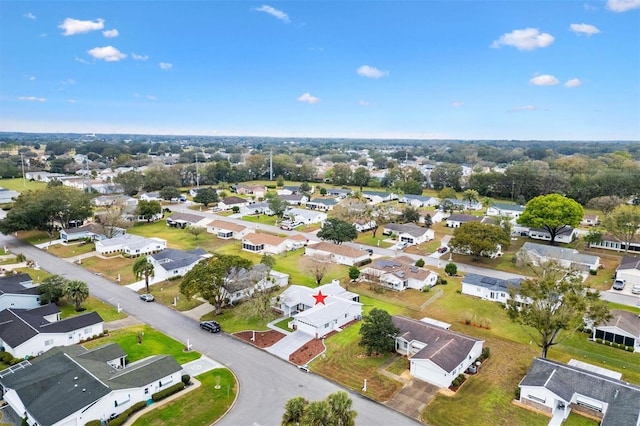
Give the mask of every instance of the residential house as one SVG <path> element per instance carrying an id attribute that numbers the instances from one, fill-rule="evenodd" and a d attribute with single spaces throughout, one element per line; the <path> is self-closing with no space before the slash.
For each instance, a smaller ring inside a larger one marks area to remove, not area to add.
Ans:
<path id="1" fill-rule="evenodd" d="M 621 374 L 582 362 L 571 360 L 568 365 L 548 359 L 535 358 L 527 374 L 519 383 L 520 393 L 519 402 L 552 416 L 558 425 L 568 417 L 572 410 L 599 420 L 601 426 L 637 425 L 640 418 L 640 387 L 621 381 Z"/>
<path id="2" fill-rule="evenodd" d="M 98 241 L 107 239 L 105 228 L 103 225 L 93 222 L 92 222 L 85 225 L 78 227 L 62 229 L 59 234 L 61 240 L 66 243 L 74 241 L 85 240 Z M 113 236 L 121 236 L 126 234 L 126 229 L 118 228 L 113 230 Z"/>
<path id="3" fill-rule="evenodd" d="M 406 203 L 411 206 L 415 208 L 426 207 L 433 207 L 438 205 L 440 201 L 438 198 L 426 196 L 418 195 L 407 194 L 397 200 L 401 203 Z"/>
<path id="4" fill-rule="evenodd" d="M 506 304 L 509 299 L 509 289 L 519 287 L 524 278 L 501 279 L 472 273 L 468 273 L 462 280 L 462 294 L 478 297 L 485 300 L 494 301 Z"/>
<path id="5" fill-rule="evenodd" d="M 256 198 L 264 198 L 267 192 L 267 188 L 262 185 L 236 185 L 236 193 L 240 195 L 250 195 Z"/>
<path id="6" fill-rule="evenodd" d="M 243 238 L 247 234 L 251 232 L 250 228 L 240 225 L 236 223 L 222 220 L 213 220 L 207 224 L 207 232 L 215 234 L 218 238 L 223 239 L 231 239 L 231 238 L 239 240 Z"/>
<path id="7" fill-rule="evenodd" d="M 0 204 L 3 204 L 12 203 L 20 194 L 16 191 L 3 188 L 0 187 Z"/>
<path id="8" fill-rule="evenodd" d="M 139 199 L 143 201 L 157 201 L 162 202 L 163 200 L 159 193 L 160 192 L 148 192 L 139 195 Z"/>
<path id="9" fill-rule="evenodd" d="M 199 215 L 188 213 L 178 212 L 174 212 L 171 216 L 167 217 L 166 222 L 168 226 L 176 228 L 186 228 L 190 226 L 201 226 L 208 221 L 208 218 Z"/>
<path id="10" fill-rule="evenodd" d="M 118 204 L 125 206 L 131 206 L 135 207 L 138 203 L 138 199 L 131 197 L 123 195 L 104 195 L 94 198 L 93 201 L 94 205 L 101 207 L 107 207 L 112 206 Z"/>
<path id="11" fill-rule="evenodd" d="M 340 331 L 342 327 L 353 321 L 360 320 L 362 316 L 362 305 L 357 294 L 347 291 L 339 285 L 338 280 L 312 289 L 305 286 L 293 285 L 288 288 L 278 297 L 273 302 L 273 307 L 287 316 L 293 317 L 289 327 L 320 339 L 333 331 Z"/>
<path id="12" fill-rule="evenodd" d="M 397 352 L 408 357 L 410 364 L 410 373 L 413 377 L 443 388 L 447 388 L 457 376 L 464 373 L 477 359 L 481 355 L 483 347 L 483 341 L 421 321 L 401 316 L 393 316 L 392 321 L 399 331 L 395 338 L 395 347 Z"/>
<path id="13" fill-rule="evenodd" d="M 298 195 L 303 194 L 303 192 L 300 186 L 284 186 L 280 189 L 277 189 L 277 195 Z M 315 188 L 312 184 L 310 187 L 309 193 L 312 194 L 315 192 Z"/>
<path id="14" fill-rule="evenodd" d="M 48 183 L 54 180 L 58 180 L 66 175 L 59 173 L 54 173 L 42 171 L 31 171 L 25 173 L 25 179 Z"/>
<path id="15" fill-rule="evenodd" d="M 591 270 L 595 271 L 599 268 L 600 260 L 598 256 L 582 254 L 575 249 L 565 248 L 554 246 L 550 246 L 534 243 L 527 242 L 522 245 L 519 255 L 527 256 L 530 261 L 535 264 L 545 263 L 551 261 L 557 262 L 562 267 L 576 270 L 582 272 L 587 272 Z"/>
<path id="16" fill-rule="evenodd" d="M 633 348 L 634 352 L 640 352 L 640 315 L 629 311 L 611 310 L 612 318 L 605 323 L 596 325 L 594 331 L 594 338 L 619 344 L 629 348 Z"/>
<path id="17" fill-rule="evenodd" d="M 88 350 L 78 345 L 54 348 L 43 355 L 34 359 L 20 363 L 20 368 L 14 368 L 0 372 L 0 394 L 13 410 L 21 416 L 25 415 L 27 424 L 56 426 L 83 425 L 93 420 L 107 422 L 110 414 L 120 414 L 138 402 L 149 401 L 152 395 L 181 381 L 182 368 L 173 357 L 166 355 L 155 355 L 127 364 L 125 352 L 117 344 L 113 343 Z"/>
<path id="18" fill-rule="evenodd" d="M 513 204 L 495 203 L 487 208 L 486 214 L 489 216 L 494 216 L 507 217 L 511 219 L 515 219 L 519 218 L 524 211 L 524 206 Z"/>
<path id="19" fill-rule="evenodd" d="M 565 226 L 556 234 L 555 239 L 555 243 L 565 243 L 567 244 L 572 242 L 576 239 L 577 235 L 577 230 L 569 226 Z M 552 240 L 551 239 L 551 235 L 548 230 L 539 228 L 533 228 L 529 230 L 529 237 L 533 239 L 548 241 Z"/>
<path id="20" fill-rule="evenodd" d="M 448 206 L 454 210 L 462 210 L 460 211 L 469 210 L 478 211 L 482 209 L 482 204 L 477 201 L 470 202 L 466 200 L 460 200 L 453 198 L 449 198 L 441 200 L 440 207 L 442 209 L 444 209 L 444 206 Z"/>
<path id="21" fill-rule="evenodd" d="M 590 247 L 600 248 L 603 249 L 617 251 L 625 251 L 627 248 L 627 244 L 616 237 L 606 234 L 602 236 L 602 241 L 598 243 L 591 243 Z M 628 248 L 627 252 L 634 253 L 640 253 L 640 239 L 634 239 L 629 241 Z"/>
<path id="22" fill-rule="evenodd" d="M 371 230 L 372 230 L 377 227 L 377 224 L 375 220 L 364 220 L 360 219 L 353 223 L 354 226 L 358 232 L 365 232 Z"/>
<path id="23" fill-rule="evenodd" d="M 243 215 L 256 215 L 265 214 L 272 217 L 275 213 L 270 209 L 268 201 L 262 201 L 264 202 L 259 202 L 248 205 L 241 208 L 240 213 Z"/>
<path id="24" fill-rule="evenodd" d="M 335 199 L 331 198 L 316 198 L 309 201 L 305 205 L 307 209 L 323 211 L 328 211 L 332 210 L 339 203 Z"/>
<path id="25" fill-rule="evenodd" d="M 362 194 L 363 197 L 368 200 L 369 204 L 375 205 L 384 202 L 395 200 L 399 198 L 397 194 L 378 191 L 363 191 Z"/>
<path id="26" fill-rule="evenodd" d="M 30 309 L 40 306 L 39 288 L 33 285 L 33 281 L 29 274 L 23 273 L 8 275 L 0 278 L 0 311 L 11 308 L 14 309 Z"/>
<path id="27" fill-rule="evenodd" d="M 596 214 L 584 214 L 583 218 L 580 224 L 583 226 L 595 226 L 599 224 L 599 216 Z"/>
<path id="28" fill-rule="evenodd" d="M 147 256 L 147 261 L 154 266 L 153 282 L 159 282 L 173 278 L 183 276 L 192 269 L 198 263 L 204 259 L 212 256 L 207 251 L 201 248 L 185 251 L 169 248 L 167 248 L 157 253 Z"/>
<path id="29" fill-rule="evenodd" d="M 289 217 L 292 222 L 297 223 L 301 223 L 305 225 L 318 224 L 323 224 L 327 219 L 327 214 L 323 212 L 318 211 L 314 211 L 296 208 L 290 208 L 285 212 L 284 216 Z"/>
<path id="30" fill-rule="evenodd" d="M 289 250 L 293 250 L 301 248 L 306 247 L 309 241 L 307 237 L 301 234 L 295 234 L 291 235 L 288 235 L 286 239 L 288 240 L 287 246 Z"/>
<path id="31" fill-rule="evenodd" d="M 288 250 L 292 247 L 293 243 L 284 238 L 270 234 L 262 233 L 247 233 L 242 239 L 242 250 L 254 253 L 267 254 L 279 254 Z"/>
<path id="32" fill-rule="evenodd" d="M 636 257 L 628 256 L 624 256 L 621 260 L 619 265 L 616 270 L 616 279 L 625 281 L 629 286 L 636 285 L 640 285 L 640 258 Z"/>
<path id="33" fill-rule="evenodd" d="M 369 259 L 369 253 L 366 251 L 344 245 L 340 245 L 330 242 L 321 241 L 320 242 L 307 245 L 305 251 L 305 255 L 314 257 L 319 256 L 327 257 L 334 263 L 350 266 L 357 265 L 366 260 Z"/>
<path id="34" fill-rule="evenodd" d="M 493 223 L 492 219 L 486 217 L 469 215 L 465 214 L 451 214 L 446 219 L 446 226 L 452 228 L 459 228 L 462 224 L 472 222 L 489 223 Z"/>
<path id="35" fill-rule="evenodd" d="M 0 345 L 5 351 L 10 353 L 16 358 L 35 357 L 57 346 L 64 346 L 76 344 L 84 340 L 103 333 L 103 321 L 99 314 L 92 312 L 63 319 L 60 319 L 60 309 L 54 304 L 49 304 L 28 309 L 6 309 L 0 312 Z"/>
<path id="36" fill-rule="evenodd" d="M 279 199 L 286 202 L 290 206 L 300 206 L 308 202 L 308 197 L 300 192 L 295 194 L 282 194 L 276 195 Z"/>
<path id="37" fill-rule="evenodd" d="M 429 216 L 431 217 L 431 224 L 433 224 L 441 222 L 445 220 L 448 216 L 446 213 L 440 210 L 435 210 L 437 211 L 431 211 L 427 212 L 423 211 L 420 211 L 420 217 L 418 223 L 422 224 L 426 224 L 427 222 L 426 217 Z"/>
<path id="38" fill-rule="evenodd" d="M 167 246 L 167 241 L 156 237 L 148 238 L 130 234 L 127 234 L 122 236 L 104 240 L 96 241 L 95 248 L 99 254 L 107 254 L 122 253 L 126 255 L 134 257 L 146 255 L 164 250 Z"/>
<path id="39" fill-rule="evenodd" d="M 351 195 L 352 191 L 350 189 L 338 188 L 331 188 L 327 189 L 327 195 L 333 197 L 340 198 L 338 199 L 343 199 L 350 195 Z"/>
<path id="40" fill-rule="evenodd" d="M 241 209 L 248 206 L 251 204 L 248 200 L 238 197 L 233 196 L 226 197 L 218 202 L 218 208 L 222 210 L 229 210 L 234 208 L 232 207 L 237 207 Z"/>
<path id="41" fill-rule="evenodd" d="M 123 215 L 126 220 L 132 222 L 155 222 L 165 217 L 162 211 L 153 215 L 148 218 L 143 215 L 138 214 L 137 206 L 133 205 L 125 205 L 123 208 Z"/>
<path id="42" fill-rule="evenodd" d="M 227 280 L 224 286 L 225 296 L 229 301 L 228 303 L 233 304 L 252 296 L 257 291 L 263 291 L 278 287 L 283 287 L 288 284 L 289 278 L 288 274 L 272 270 L 266 265 L 260 263 L 252 266 L 249 270 L 243 268 L 231 279 Z"/>
<path id="43" fill-rule="evenodd" d="M 433 240 L 435 237 L 435 232 L 431 229 L 425 227 L 421 227 L 414 224 L 406 224 L 390 223 L 384 225 L 383 234 L 389 235 L 393 234 L 397 235 L 400 242 L 405 242 L 411 245 L 416 245 Z"/>
<path id="44" fill-rule="evenodd" d="M 361 270 L 361 278 L 368 281 L 373 282 L 397 291 L 403 291 L 409 288 L 422 291 L 425 287 L 430 288 L 437 284 L 438 274 L 428 269 L 415 266 L 415 260 L 406 256 L 400 256 L 389 260 L 385 259 L 378 259 L 374 261 Z"/>

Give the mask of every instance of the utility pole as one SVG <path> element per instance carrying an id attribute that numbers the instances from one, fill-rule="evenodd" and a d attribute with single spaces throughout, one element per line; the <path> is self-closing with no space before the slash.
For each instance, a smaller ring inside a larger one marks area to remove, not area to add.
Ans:
<path id="1" fill-rule="evenodd" d="M 23 187 L 26 187 L 26 182 L 25 169 L 24 158 L 24 154 L 22 153 L 20 153 L 22 167 L 23 183 Z"/>
<path id="2" fill-rule="evenodd" d="M 270 154 L 270 181 L 274 180 L 273 179 L 273 151 L 271 147 Z"/>
<path id="3" fill-rule="evenodd" d="M 196 167 L 196 186 L 198 190 L 199 188 L 199 171 L 198 156 L 198 152 L 197 149 L 195 153 Z"/>

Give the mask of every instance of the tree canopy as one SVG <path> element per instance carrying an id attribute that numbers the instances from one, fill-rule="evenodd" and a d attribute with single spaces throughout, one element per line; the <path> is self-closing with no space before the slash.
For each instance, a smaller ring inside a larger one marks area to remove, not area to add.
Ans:
<path id="1" fill-rule="evenodd" d="M 328 218 L 322 228 L 316 235 L 323 240 L 330 240 L 337 244 L 340 244 L 347 241 L 351 241 L 357 238 L 357 231 L 354 225 L 348 222 L 335 218 Z"/>
<path id="2" fill-rule="evenodd" d="M 144 256 L 137 259 L 133 265 L 133 272 L 137 279 L 144 278 L 145 281 L 146 291 L 148 294 L 150 292 L 149 281 L 150 277 L 154 276 L 154 266 L 148 260 L 146 256 Z"/>
<path id="3" fill-rule="evenodd" d="M 534 271 L 534 278 L 523 281 L 519 287 L 512 287 L 509 291 L 509 297 L 507 304 L 509 318 L 514 322 L 520 325 L 533 342 L 542 349 L 542 357 L 546 359 L 549 348 L 562 342 L 573 332 L 581 328 L 585 317 L 597 325 L 609 319 L 611 316 L 605 302 L 600 299 L 599 292 L 588 288 L 582 281 L 582 277 L 574 271 L 567 271 L 551 261 L 540 266 L 532 266 Z M 567 332 L 563 338 L 559 338 L 563 331 Z"/>
<path id="4" fill-rule="evenodd" d="M 221 313 L 227 294 L 224 287 L 228 282 L 237 280 L 242 269 L 250 269 L 252 265 L 250 260 L 234 255 L 225 255 L 217 254 L 212 257 L 204 260 L 199 263 L 185 275 L 180 286 L 180 292 L 188 298 L 197 294 L 211 303 L 215 308 L 217 314 Z"/>
<path id="5" fill-rule="evenodd" d="M 353 402 L 347 393 L 343 391 L 338 391 L 331 394 L 324 400 L 310 402 L 301 396 L 295 397 L 287 401 L 282 419 L 282 426 L 308 425 L 311 426 L 354 426 L 357 412 L 352 409 Z"/>
<path id="6" fill-rule="evenodd" d="M 162 206 L 160 202 L 153 200 L 149 201 L 143 200 L 139 200 L 136 210 L 137 214 L 145 218 L 149 223 L 153 217 L 158 214 L 162 213 Z"/>
<path id="7" fill-rule="evenodd" d="M 210 203 L 218 202 L 219 198 L 217 191 L 214 188 L 207 187 L 199 189 L 194 197 L 194 202 L 200 203 L 207 207 Z"/>
<path id="8" fill-rule="evenodd" d="M 359 332 L 361 336 L 361 340 L 359 345 L 365 347 L 368 355 L 373 353 L 377 354 L 394 351 L 395 345 L 395 337 L 399 331 L 392 322 L 392 318 L 387 311 L 377 308 L 373 308 L 368 315 L 364 316 L 362 325 Z"/>
<path id="9" fill-rule="evenodd" d="M 526 204 L 525 209 L 518 219 L 518 223 L 529 227 L 545 229 L 551 236 L 550 242 L 554 246 L 556 237 L 560 234 L 564 232 L 570 227 L 576 227 L 582 220 L 584 213 L 583 207 L 574 200 L 558 194 L 549 194 L 536 197 L 531 200 Z"/>
<path id="10" fill-rule="evenodd" d="M 640 229 L 640 206 L 628 205 L 620 205 L 613 210 L 605 219 L 603 222 L 605 229 L 612 235 L 620 240 L 625 245 L 625 253 L 628 252 L 629 245 L 634 239 Z"/>
<path id="11" fill-rule="evenodd" d="M 499 251 L 500 248 L 506 250 L 510 243 L 510 235 L 501 227 L 497 225 L 477 222 L 468 222 L 462 224 L 459 228 L 455 229 L 453 238 L 449 242 L 449 246 L 455 251 L 460 253 L 473 255 L 476 260 L 481 256 L 488 256 Z"/>
<path id="12" fill-rule="evenodd" d="M 72 280 L 65 283 L 64 291 L 65 297 L 74 303 L 76 312 L 82 310 L 81 304 L 89 297 L 89 290 L 87 285 L 85 282 L 78 280 Z"/>

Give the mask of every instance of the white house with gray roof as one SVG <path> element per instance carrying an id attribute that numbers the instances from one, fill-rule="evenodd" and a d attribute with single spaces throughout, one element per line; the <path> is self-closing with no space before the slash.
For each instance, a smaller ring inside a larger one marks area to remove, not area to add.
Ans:
<path id="1" fill-rule="evenodd" d="M 328 211 L 332 210 L 338 203 L 337 199 L 331 198 L 316 198 L 309 201 L 305 205 L 307 209 L 323 211 Z"/>
<path id="2" fill-rule="evenodd" d="M 8 308 L 19 309 L 26 309 L 37 308 L 40 304 L 40 296 L 38 288 L 34 286 L 32 278 L 26 273 L 10 275 L 0 278 L 0 311 Z"/>
<path id="3" fill-rule="evenodd" d="M 376 283 L 394 290 L 401 291 L 408 289 L 422 290 L 426 287 L 431 288 L 437 284 L 438 274 L 428 269 L 415 266 L 415 260 L 407 256 L 400 256 L 392 259 L 378 259 L 374 261 L 361 270 L 361 278 L 368 281 Z"/>
<path id="4" fill-rule="evenodd" d="M 600 259 L 598 256 L 582 254 L 574 249 L 544 245 L 535 243 L 525 242 L 517 255 L 522 256 L 527 256 L 529 261 L 537 265 L 551 261 L 558 263 L 562 267 L 582 272 L 587 272 L 591 270 L 598 270 L 600 263 Z"/>
<path id="5" fill-rule="evenodd" d="M 440 201 L 438 198 L 426 196 L 418 195 L 407 194 L 401 197 L 397 200 L 401 203 L 405 203 L 411 206 L 416 208 L 425 207 L 433 207 L 439 205 Z"/>
<path id="6" fill-rule="evenodd" d="M 632 312 L 617 310 L 611 310 L 612 318 L 603 324 L 598 324 L 594 330 L 594 338 L 603 340 L 606 342 L 612 342 L 629 348 L 633 348 L 634 352 L 640 352 L 640 316 Z"/>
<path id="7" fill-rule="evenodd" d="M 199 248 L 189 251 L 185 251 L 169 248 L 163 249 L 163 251 L 147 256 L 147 260 L 154 268 L 153 282 L 158 282 L 178 277 L 183 276 L 192 269 L 198 263 L 204 259 L 212 256 L 206 250 Z"/>
<path id="8" fill-rule="evenodd" d="M 408 357 L 410 364 L 410 372 L 413 377 L 443 388 L 449 387 L 455 378 L 466 371 L 477 359 L 481 355 L 484 342 L 480 340 L 421 321 L 401 316 L 393 316 L 392 321 L 399 331 L 395 338 L 395 348 L 397 352 Z"/>
<path id="9" fill-rule="evenodd" d="M 621 260 L 619 265 L 616 270 L 616 279 L 625 281 L 629 286 L 640 285 L 640 257 L 626 256 Z"/>
<path id="10" fill-rule="evenodd" d="M 122 253 L 134 257 L 142 256 L 161 251 L 165 249 L 167 245 L 166 240 L 157 237 L 147 238 L 131 234 L 127 234 L 122 236 L 114 238 L 96 241 L 95 246 L 96 251 L 101 254 L 107 254 Z"/>
<path id="11" fill-rule="evenodd" d="M 600 426 L 640 425 L 640 388 L 620 380 L 621 374 L 581 362 L 572 361 L 567 365 L 549 359 L 535 358 L 527 374 L 520 382 L 520 403 L 548 413 L 558 425 L 567 418 L 572 410 L 585 413 L 600 420 Z"/>
<path id="12" fill-rule="evenodd" d="M 468 273 L 462 280 L 462 294 L 478 297 L 485 300 L 494 301 L 501 303 L 506 304 L 509 299 L 509 288 L 519 288 L 520 284 L 524 278 L 501 279 L 472 273 Z"/>
<path id="13" fill-rule="evenodd" d="M 101 334 L 103 330 L 103 321 L 99 314 L 92 312 L 67 318 L 60 320 L 60 309 L 54 304 L 49 304 L 30 309 L 6 309 L 0 312 L 0 346 L 17 358 L 33 357 L 41 354 L 57 346 L 64 346 L 76 344 L 83 340 Z"/>
<path id="14" fill-rule="evenodd" d="M 397 234 L 399 242 L 405 242 L 411 245 L 416 245 L 433 240 L 435 237 L 435 233 L 432 229 L 418 226 L 414 224 L 407 224 L 389 223 L 384 226 L 383 234 L 389 235 L 392 234 Z"/>
<path id="15" fill-rule="evenodd" d="M 278 287 L 283 287 L 287 285 L 289 281 L 289 276 L 288 274 L 272 270 L 266 265 L 260 263 L 252 266 L 249 270 L 243 268 L 231 279 L 227 280 L 224 286 L 225 298 L 228 298 L 230 305 L 252 296 L 257 291 L 263 291 Z"/>
<path id="16" fill-rule="evenodd" d="M 489 216 L 496 216 L 507 217 L 513 219 L 518 219 L 524 211 L 524 206 L 513 204 L 499 203 L 495 203 L 488 207 L 486 214 Z"/>
<path id="17" fill-rule="evenodd" d="M 554 238 L 555 243 L 563 243 L 568 244 L 572 242 L 576 239 L 577 235 L 577 230 L 569 226 L 563 226 L 557 233 Z M 531 228 L 528 232 L 529 238 L 546 241 L 551 241 L 551 235 L 548 230 L 540 228 Z"/>
<path id="18" fill-rule="evenodd" d="M 369 204 L 375 205 L 384 202 L 395 200 L 399 198 L 397 194 L 393 193 L 389 193 L 380 191 L 363 191 L 362 194 L 363 197 L 368 200 Z"/>
<path id="19" fill-rule="evenodd" d="M 150 400 L 153 394 L 181 381 L 182 367 L 170 355 L 155 355 L 130 363 L 126 363 L 126 354 L 118 344 L 113 343 L 89 350 L 81 346 L 57 347 L 37 358 L 21 363 L 19 368 L 11 368 L 0 372 L 0 395 L 17 414 L 26 416 L 28 424 L 58 426 L 83 425 L 92 420 L 106 421 L 112 413 L 119 414 L 137 403 Z"/>
<path id="20" fill-rule="evenodd" d="M 307 225 L 314 224 L 323 224 L 327 219 L 327 214 L 323 212 L 318 211 L 314 211 L 296 208 L 289 208 L 284 214 L 284 216 L 288 217 L 294 222 L 302 223 Z"/>

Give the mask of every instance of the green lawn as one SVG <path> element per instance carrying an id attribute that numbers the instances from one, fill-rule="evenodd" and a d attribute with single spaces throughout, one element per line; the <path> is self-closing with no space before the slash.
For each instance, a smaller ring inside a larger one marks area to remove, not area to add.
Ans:
<path id="1" fill-rule="evenodd" d="M 213 234 L 205 232 L 199 235 L 197 239 L 185 229 L 174 228 L 167 226 L 164 219 L 154 223 L 140 223 L 127 230 L 128 233 L 137 235 L 149 238 L 154 237 L 159 237 L 167 240 L 168 247 L 184 250 L 191 250 L 197 248 L 201 248 L 213 252 L 218 248 L 228 244 L 232 244 L 236 240 L 223 240 L 216 237 Z"/>
<path id="2" fill-rule="evenodd" d="M 86 310 L 81 312 L 75 312 L 75 304 L 63 302 L 64 303 L 58 303 L 61 311 L 61 316 L 63 319 L 69 317 L 78 315 L 94 311 L 100 315 L 105 322 L 108 322 L 120 319 L 126 318 L 127 315 L 121 312 L 117 313 L 117 308 L 91 296 L 86 301 L 82 303 L 82 307 Z"/>
<path id="3" fill-rule="evenodd" d="M 26 180 L 26 181 L 21 178 L 15 178 L 11 179 L 0 179 L 0 187 L 3 188 L 13 190 L 20 192 L 27 190 L 43 189 L 47 187 L 46 183 L 34 181 Z"/>
<path id="4" fill-rule="evenodd" d="M 267 330 L 267 324 L 280 316 L 272 311 L 267 318 L 260 318 L 253 313 L 247 303 L 242 303 L 234 307 L 229 307 L 223 308 L 222 314 L 216 315 L 213 311 L 203 316 L 200 320 L 214 320 L 219 322 L 223 331 L 230 333 L 249 330 Z"/>
<path id="5" fill-rule="evenodd" d="M 291 318 L 287 317 L 278 322 L 274 324 L 275 326 L 289 332 L 292 331 L 288 326 L 288 325 L 292 320 Z"/>
<path id="6" fill-rule="evenodd" d="M 244 221 L 261 224 L 275 226 L 277 220 L 277 216 L 273 215 L 274 216 L 262 215 L 252 215 L 250 216 L 243 216 L 242 219 Z"/>
<path id="7" fill-rule="evenodd" d="M 76 243 L 74 244 L 57 244 L 46 248 L 50 253 L 58 257 L 63 258 L 67 258 L 84 254 L 89 253 L 95 250 L 95 243 Z"/>
<path id="8" fill-rule="evenodd" d="M 184 296 L 180 294 L 180 285 L 182 278 L 174 280 L 156 283 L 151 286 L 151 292 L 154 296 L 157 303 L 161 303 L 178 311 L 188 311 L 202 304 L 203 302 L 196 298 L 192 298 L 188 299 Z M 174 298 L 177 298 L 177 302 L 176 306 L 173 306 Z M 138 293 L 144 293 L 147 289 L 143 289 Z"/>
<path id="9" fill-rule="evenodd" d="M 359 243 L 365 245 L 376 247 L 387 248 L 394 244 L 384 241 L 387 237 L 382 234 L 380 229 L 375 236 L 377 237 L 373 237 L 372 232 L 370 231 L 359 233 L 357 239 L 353 242 Z"/>
<path id="10" fill-rule="evenodd" d="M 562 424 L 565 426 L 599 426 L 600 422 L 593 420 L 577 414 L 573 412 L 571 412 L 566 420 Z"/>
<path id="11" fill-rule="evenodd" d="M 137 419 L 133 424 L 137 426 L 168 426 L 172 425 L 179 426 L 187 424 L 191 426 L 208 425 L 214 424 L 232 405 L 235 399 L 237 391 L 237 385 L 234 375 L 227 369 L 216 369 L 200 375 L 196 378 L 202 383 L 200 387 L 177 399 L 160 406 Z"/>
<path id="12" fill-rule="evenodd" d="M 83 259 L 81 266 L 95 273 L 100 274 L 106 278 L 114 282 L 117 282 L 117 277 L 120 276 L 120 283 L 124 285 L 138 281 L 135 276 L 132 269 L 137 258 L 125 258 L 121 256 L 117 256 L 106 258 L 100 258 L 95 256 L 89 258 Z"/>
<path id="13" fill-rule="evenodd" d="M 409 370 L 410 367 L 408 358 L 403 356 L 397 356 L 397 359 L 390 364 L 386 369 L 388 371 L 394 374 L 399 375 L 403 374 L 405 371 Z"/>
<path id="14" fill-rule="evenodd" d="M 18 231 L 18 238 L 32 245 L 34 245 L 50 241 L 58 238 L 57 232 L 52 239 L 45 231 L 32 230 L 34 231 Z"/>
<path id="15" fill-rule="evenodd" d="M 38 284 L 52 274 L 44 270 L 25 267 L 20 268 L 16 268 L 12 270 L 16 273 L 25 273 L 30 275 L 33 280 L 34 284 Z"/>
<path id="16" fill-rule="evenodd" d="M 110 331 L 109 335 L 83 344 L 84 347 L 91 348 L 114 342 L 119 344 L 127 354 L 127 361 L 130 363 L 157 354 L 167 354 L 173 356 L 180 365 L 190 361 L 200 358 L 201 354 L 194 351 L 185 352 L 184 349 L 186 342 L 180 342 L 146 325 L 138 325 L 131 327 Z M 142 339 L 141 345 L 138 340 L 139 334 Z"/>

